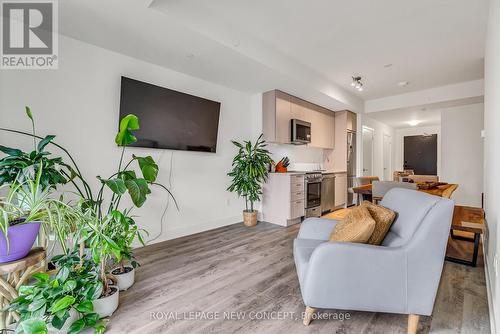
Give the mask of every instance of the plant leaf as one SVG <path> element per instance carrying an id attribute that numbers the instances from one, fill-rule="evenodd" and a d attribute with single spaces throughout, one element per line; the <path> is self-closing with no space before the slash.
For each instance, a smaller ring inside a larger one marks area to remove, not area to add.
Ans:
<path id="1" fill-rule="evenodd" d="M 68 334 L 74 334 L 78 333 L 85 328 L 85 323 L 84 319 L 80 319 L 76 321 L 69 327 L 68 332 Z"/>
<path id="2" fill-rule="evenodd" d="M 114 179 L 102 180 L 114 193 L 118 195 L 122 195 L 126 192 L 127 188 L 126 189 L 125 183 L 122 179 L 116 178 Z"/>
<path id="3" fill-rule="evenodd" d="M 46 145 L 50 143 L 55 137 L 55 135 L 46 135 L 45 138 L 40 141 L 37 147 L 37 151 L 40 152 L 42 152 Z"/>
<path id="4" fill-rule="evenodd" d="M 75 302 L 75 297 L 67 295 L 57 300 L 52 306 L 49 310 L 52 314 L 56 313 L 67 308 Z"/>
<path id="5" fill-rule="evenodd" d="M 20 157 L 24 154 L 23 153 L 21 150 L 12 148 L 6 147 L 2 145 L 0 145 L 0 151 L 10 156 L 16 157 Z"/>
<path id="6" fill-rule="evenodd" d="M 65 282 L 68 277 L 70 273 L 69 269 L 66 267 L 61 267 L 61 268 L 56 276 L 56 278 L 61 284 Z"/>
<path id="7" fill-rule="evenodd" d="M 44 334 L 48 333 L 47 326 L 44 320 L 40 319 L 27 319 L 20 322 L 17 327 L 15 333 L 34 334 Z"/>
<path id="8" fill-rule="evenodd" d="M 146 195 L 151 192 L 145 179 L 140 179 L 136 179 L 126 180 L 125 183 L 131 198 L 135 206 L 140 207 L 143 205 L 146 199 Z"/>
<path id="9" fill-rule="evenodd" d="M 92 312 L 94 308 L 93 309 L 93 304 L 92 302 L 88 300 L 85 300 L 76 306 L 76 309 L 81 313 L 85 313 Z"/>
<path id="10" fill-rule="evenodd" d="M 155 182 L 156 179 L 158 174 L 158 166 L 155 162 L 151 156 L 143 157 L 139 157 L 133 156 L 138 162 L 143 176 L 147 181 L 151 182 Z"/>
<path id="11" fill-rule="evenodd" d="M 123 118 L 120 122 L 119 131 L 116 136 L 115 141 L 118 146 L 125 146 L 133 143 L 137 141 L 137 139 L 131 132 L 131 130 L 135 130 L 139 129 L 139 121 L 138 117 L 132 114 L 129 114 Z"/>
<path id="12" fill-rule="evenodd" d="M 33 115 L 31 110 L 30 107 L 26 106 L 25 105 L 25 109 L 26 115 L 27 115 L 29 119 L 33 121 Z"/>
<path id="13" fill-rule="evenodd" d="M 48 282 L 49 278 L 49 275 L 46 273 L 34 273 L 32 276 L 32 278 L 34 278 L 40 282 Z"/>
<path id="14" fill-rule="evenodd" d="M 67 281 L 66 281 L 63 286 L 64 291 L 72 291 L 76 288 L 77 284 L 78 283 L 74 280 L 72 279 Z"/>

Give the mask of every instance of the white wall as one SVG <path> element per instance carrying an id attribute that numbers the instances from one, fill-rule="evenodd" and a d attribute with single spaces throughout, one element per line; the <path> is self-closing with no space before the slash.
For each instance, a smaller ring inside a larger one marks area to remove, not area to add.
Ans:
<path id="1" fill-rule="evenodd" d="M 394 158 L 394 151 L 395 130 L 385 124 L 375 120 L 371 118 L 365 114 L 363 114 L 361 120 L 361 125 L 368 127 L 374 130 L 373 158 L 373 174 L 380 177 L 382 180 L 384 175 L 383 156 L 383 148 L 384 134 L 391 136 L 392 145 L 392 150 L 391 157 Z M 363 166 L 362 154 L 359 161 L 359 166 Z M 357 140 L 361 142 L 361 139 L 359 135 Z M 362 129 L 359 129 L 358 133 L 362 133 Z M 392 171 L 389 172 L 392 174 Z"/>
<path id="2" fill-rule="evenodd" d="M 500 167 L 500 133 L 498 129 L 500 121 L 500 0 L 490 0 L 490 7 L 486 42 L 485 61 L 485 104 L 484 124 L 486 136 L 484 150 L 485 162 L 484 175 L 485 207 L 488 231 L 486 235 L 485 244 L 487 279 L 489 289 L 490 317 L 492 324 L 498 331 L 500 324 L 500 278 L 498 274 L 500 268 L 496 268 L 500 239 L 498 225 L 498 217 L 500 206 L 500 179 L 499 175 Z M 493 326 L 492 333 L 497 333 Z"/>
<path id="3" fill-rule="evenodd" d="M 481 195 L 483 191 L 483 140 L 481 137 L 481 131 L 484 125 L 483 117 L 484 111 L 484 104 L 480 103 L 444 109 L 441 112 L 441 172 L 440 177 L 444 182 L 460 184 L 458 188 L 453 195 L 456 204 L 470 206 L 481 207 Z"/>
<path id="4" fill-rule="evenodd" d="M 226 191 L 229 181 L 227 175 L 235 150 L 230 140 L 247 139 L 252 136 L 253 97 L 218 85 L 61 36 L 59 70 L 19 71 L 0 71 L 0 123 L 2 127 L 29 130 L 30 124 L 24 115 L 24 105 L 31 106 L 36 118 L 38 134 L 55 134 L 57 142 L 65 145 L 75 156 L 87 178 L 97 187 L 96 175 L 108 176 L 117 168 L 120 151 L 113 142 L 118 125 L 119 109 L 120 79 L 122 75 L 222 102 L 217 154 L 133 148 L 128 150 L 128 154 L 151 155 L 160 165 L 159 182 L 169 185 L 169 173 L 172 173 L 171 187 L 180 205 L 180 213 L 170 205 L 159 241 L 241 221 L 242 201 Z M 165 193 L 157 189 L 150 196 L 144 207 L 135 211 L 140 225 L 150 231 L 152 237 L 161 231 L 160 217 L 165 205 Z M 26 150 L 31 149 L 31 140 L 12 135 L 0 134 L 0 141 L 3 145 L 20 147 Z M 173 156 L 172 169 L 169 168 Z"/>
<path id="5" fill-rule="evenodd" d="M 438 175 L 441 175 L 441 129 L 439 125 L 435 126 L 418 126 L 409 128 L 399 129 L 395 129 L 394 148 L 394 158 L 393 169 L 399 171 L 403 170 L 404 158 L 404 137 L 407 136 L 419 135 L 430 134 L 438 134 L 438 142 L 437 171 Z"/>

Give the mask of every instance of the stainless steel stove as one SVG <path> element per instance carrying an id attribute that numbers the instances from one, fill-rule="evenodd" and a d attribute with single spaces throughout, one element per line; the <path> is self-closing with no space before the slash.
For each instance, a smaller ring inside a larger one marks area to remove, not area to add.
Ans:
<path id="1" fill-rule="evenodd" d="M 306 172 L 305 177 L 305 213 L 305 217 L 321 217 L 321 185 L 323 177 L 322 173 L 319 171 L 314 171 L 312 172 Z"/>

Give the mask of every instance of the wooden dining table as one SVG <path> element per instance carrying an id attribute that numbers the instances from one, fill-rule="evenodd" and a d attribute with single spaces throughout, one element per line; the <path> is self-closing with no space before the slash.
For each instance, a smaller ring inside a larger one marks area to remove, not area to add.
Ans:
<path id="1" fill-rule="evenodd" d="M 439 185 L 435 187 L 429 189 L 425 189 L 419 188 L 417 183 L 417 190 L 423 192 L 433 195 L 442 197 L 444 196 L 446 197 L 449 192 L 455 189 L 459 185 L 455 184 L 447 184 Z M 372 184 L 363 185 L 356 187 L 352 187 L 352 191 L 357 194 L 363 195 L 363 197 L 367 196 L 372 197 Z"/>

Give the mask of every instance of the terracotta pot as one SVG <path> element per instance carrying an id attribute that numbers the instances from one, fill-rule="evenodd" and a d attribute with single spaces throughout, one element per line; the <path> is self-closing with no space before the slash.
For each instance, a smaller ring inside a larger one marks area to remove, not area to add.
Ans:
<path id="1" fill-rule="evenodd" d="M 255 210 L 253 211 L 243 211 L 243 214 L 244 224 L 249 227 L 256 226 L 257 224 L 257 211 Z"/>
<path id="2" fill-rule="evenodd" d="M 120 291 L 122 291 L 126 290 L 134 284 L 135 278 L 135 271 L 133 267 L 128 265 L 125 266 L 125 271 L 124 273 L 120 273 L 120 269 L 119 267 L 115 268 L 111 271 L 111 274 L 115 277 L 117 281 L 117 285 Z"/>
<path id="3" fill-rule="evenodd" d="M 117 286 L 111 286 L 112 291 L 113 291 L 111 295 L 97 299 L 93 301 L 94 312 L 99 314 L 100 318 L 111 316 L 118 307 L 119 297 L 119 290 Z"/>

